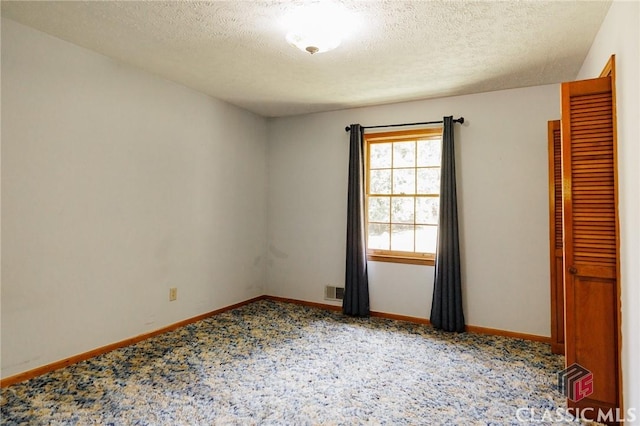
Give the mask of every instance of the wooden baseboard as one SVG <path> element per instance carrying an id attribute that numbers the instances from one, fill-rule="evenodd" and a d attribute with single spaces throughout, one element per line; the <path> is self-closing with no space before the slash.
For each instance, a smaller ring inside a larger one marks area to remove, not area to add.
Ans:
<path id="1" fill-rule="evenodd" d="M 114 350 L 134 344 L 147 339 L 230 310 L 261 300 L 270 300 L 318 308 L 333 311 L 342 311 L 340 306 L 267 295 L 263 295 L 231 305 L 172 324 L 162 328 L 111 344 L 80 354 L 20 373 L 0 380 L 0 389 L 47 373 L 103 354 Z M 469 333 L 495 335 L 547 343 L 551 343 L 549 337 L 468 325 L 466 329 Z M 426 325 L 430 325 L 430 320 L 423 318 L 373 311 L 369 314 L 374 317 L 403 321 Z"/>
<path id="2" fill-rule="evenodd" d="M 426 325 L 430 326 L 431 324 L 429 319 L 402 315 L 388 313 L 373 311 L 371 311 L 370 314 L 372 317 L 376 317 L 400 321 L 404 321 L 413 323 Z"/>
<path id="3" fill-rule="evenodd" d="M 466 331 L 470 333 L 500 336 L 520 339 L 539 342 L 549 344 L 551 343 L 551 337 L 523 333 L 491 328 L 470 325 L 466 326 Z"/>
<path id="4" fill-rule="evenodd" d="M 550 337 L 536 335 L 496 329 L 470 325 L 466 325 L 466 331 L 470 333 L 502 336 L 551 344 Z M 319 303 L 300 300 L 273 296 L 265 296 L 264 299 L 313 307 L 335 311 L 340 311 L 343 309 L 339 306 Z M 430 320 L 425 318 L 415 317 L 374 311 L 370 311 L 370 316 L 402 321 L 426 325 L 430 325 Z"/>
<path id="5" fill-rule="evenodd" d="M 565 353 L 565 347 L 564 343 L 557 343 L 551 342 L 552 353 L 562 355 L 566 354 Z"/>
<path id="6" fill-rule="evenodd" d="M 47 373 L 109 352 L 124 347 L 134 344 L 147 339 L 176 329 L 184 326 L 210 317 L 257 301 L 265 299 L 264 295 L 231 305 L 175 323 L 165 327 L 111 344 L 97 348 L 93 350 L 76 355 L 33 369 L 0 380 L 0 389 Z"/>
<path id="7" fill-rule="evenodd" d="M 333 305 L 307 301 L 295 299 L 286 298 L 282 297 L 265 295 L 263 299 L 286 303 L 290 303 L 305 306 L 318 308 L 326 310 L 335 311 L 342 311 L 342 307 Z"/>
<path id="8" fill-rule="evenodd" d="M 333 311 L 342 311 L 342 307 L 340 306 L 294 299 L 275 296 L 267 296 L 263 297 L 267 300 L 289 303 L 305 306 L 318 308 Z M 430 323 L 428 319 L 421 318 L 387 313 L 381 312 L 371 311 L 369 316 L 409 322 L 429 325 Z"/>

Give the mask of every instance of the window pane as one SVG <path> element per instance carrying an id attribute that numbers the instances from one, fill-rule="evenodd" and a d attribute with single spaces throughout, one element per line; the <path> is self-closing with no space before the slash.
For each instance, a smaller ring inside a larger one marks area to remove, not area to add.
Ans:
<path id="1" fill-rule="evenodd" d="M 417 193 L 422 194 L 439 194 L 440 186 L 440 168 L 422 168 L 417 170 L 418 175 L 417 180 Z"/>
<path id="2" fill-rule="evenodd" d="M 385 136 L 384 143 L 369 139 L 367 147 L 367 215 L 367 248 L 374 251 L 387 251 L 427 253 L 435 253 L 437 244 L 439 205 L 441 151 L 442 137 L 429 133 L 409 140 L 404 133 L 398 133 L 398 139 L 394 139 L 391 133 Z"/>
<path id="3" fill-rule="evenodd" d="M 369 190 L 370 194 L 391 194 L 391 170 L 370 170 L 370 186 Z"/>
<path id="4" fill-rule="evenodd" d="M 440 166 L 441 162 L 441 139 L 430 139 L 428 140 L 421 140 L 417 142 L 417 155 L 418 167 L 431 166 Z"/>
<path id="5" fill-rule="evenodd" d="M 370 168 L 391 168 L 391 155 L 392 143 L 376 143 L 369 145 Z"/>
<path id="6" fill-rule="evenodd" d="M 414 197 L 397 197 L 392 200 L 391 222 L 398 223 L 414 223 Z"/>
<path id="7" fill-rule="evenodd" d="M 413 225 L 396 225 L 392 225 L 391 244 L 391 250 L 403 251 L 407 251 L 414 252 L 414 229 Z"/>
<path id="8" fill-rule="evenodd" d="M 397 142 L 393 144 L 393 167 L 415 167 L 415 142 Z"/>
<path id="9" fill-rule="evenodd" d="M 390 243 L 389 232 L 390 225 L 386 224 L 369 224 L 368 229 L 368 248 L 371 249 L 389 250 Z"/>
<path id="10" fill-rule="evenodd" d="M 393 194 L 415 194 L 415 169 L 394 169 L 393 174 Z"/>
<path id="11" fill-rule="evenodd" d="M 437 244 L 437 226 L 423 225 L 419 225 L 415 227 L 416 229 L 416 252 L 425 253 L 435 253 Z"/>
<path id="12" fill-rule="evenodd" d="M 439 198 L 431 197 L 416 197 L 416 223 L 437 225 L 438 221 L 439 209 Z"/>
<path id="13" fill-rule="evenodd" d="M 369 197 L 368 212 L 369 221 L 374 222 L 390 222 L 390 197 Z"/>

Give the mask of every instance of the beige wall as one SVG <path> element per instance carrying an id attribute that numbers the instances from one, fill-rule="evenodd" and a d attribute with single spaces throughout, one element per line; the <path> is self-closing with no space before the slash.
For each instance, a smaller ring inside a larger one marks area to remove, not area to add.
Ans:
<path id="1" fill-rule="evenodd" d="M 616 54 L 616 74 L 619 201 L 621 286 L 622 292 L 622 327 L 623 335 L 622 346 L 623 368 L 624 404 L 626 408 L 635 408 L 636 415 L 640 415 L 640 317 L 640 234 L 640 34 L 640 3 L 636 2 L 614 1 L 606 17 L 577 78 L 584 79 L 597 77 L 612 54 Z"/>
<path id="2" fill-rule="evenodd" d="M 250 113 L 7 20 L 2 20 L 2 279 L 1 290 L 2 373 L 4 377 L 168 325 L 264 293 L 266 234 L 266 120 Z M 178 287 L 178 301 L 168 302 L 169 287 Z"/>
<path id="3" fill-rule="evenodd" d="M 548 231 L 547 121 L 559 118 L 559 86 L 545 86 L 382 106 L 346 110 L 270 120 L 268 157 L 270 178 L 268 202 L 269 243 L 268 292 L 274 295 L 323 303 L 324 285 L 344 285 L 348 136 L 344 129 L 350 122 L 368 125 L 422 121 L 438 119 L 444 115 L 465 116 L 466 124 L 455 126 L 461 243 L 462 248 L 464 305 L 468 324 L 547 336 L 550 332 L 549 267 Z M 428 318 L 433 288 L 433 267 L 369 262 L 371 303 L 372 310 Z"/>

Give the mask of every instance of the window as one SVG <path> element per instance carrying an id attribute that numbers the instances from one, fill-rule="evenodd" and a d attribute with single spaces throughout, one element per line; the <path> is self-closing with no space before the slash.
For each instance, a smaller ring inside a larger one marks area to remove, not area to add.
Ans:
<path id="1" fill-rule="evenodd" d="M 442 129 L 427 129 L 365 134 L 366 191 L 367 253 L 369 260 L 385 261 L 402 263 L 433 264 L 437 241 L 437 228 L 439 208 L 440 166 Z"/>

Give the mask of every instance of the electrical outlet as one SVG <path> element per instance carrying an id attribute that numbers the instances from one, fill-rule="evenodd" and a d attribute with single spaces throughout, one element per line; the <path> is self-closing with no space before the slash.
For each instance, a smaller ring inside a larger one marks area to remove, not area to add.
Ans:
<path id="1" fill-rule="evenodd" d="M 169 293 L 169 301 L 173 301 L 177 300 L 177 288 L 170 288 Z"/>

